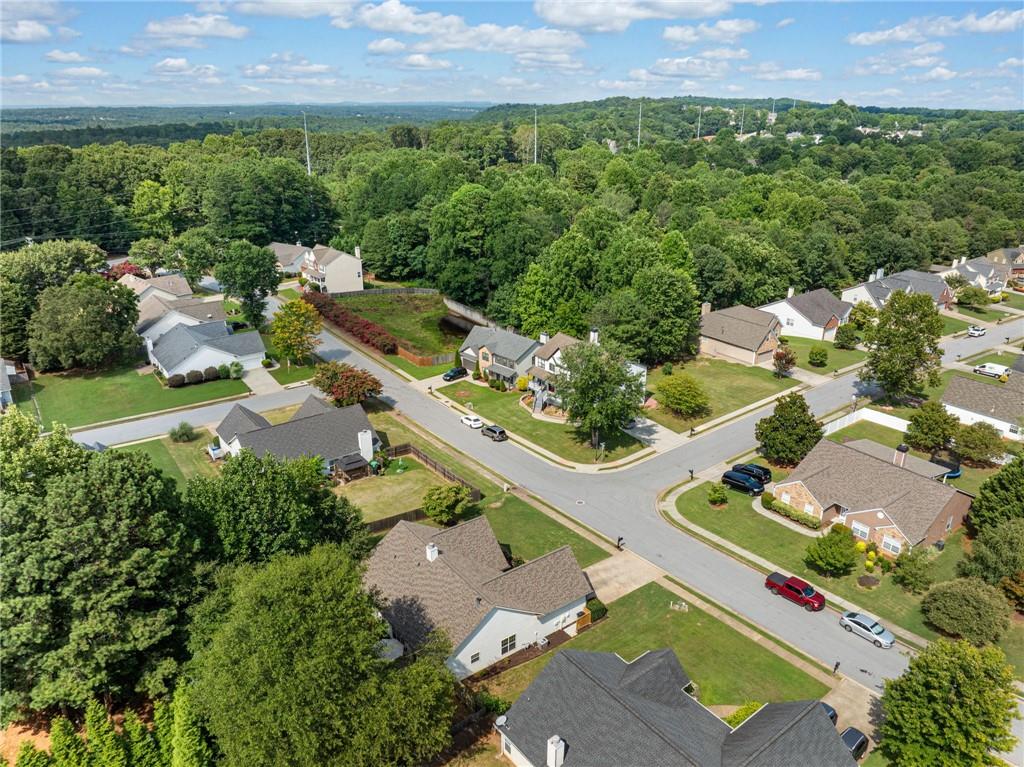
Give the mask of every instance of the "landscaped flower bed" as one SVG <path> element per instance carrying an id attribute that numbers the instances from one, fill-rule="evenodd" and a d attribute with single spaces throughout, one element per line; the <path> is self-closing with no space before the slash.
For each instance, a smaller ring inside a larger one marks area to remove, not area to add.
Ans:
<path id="1" fill-rule="evenodd" d="M 303 299 L 315 307 L 324 319 L 368 345 L 386 354 L 396 354 L 398 347 L 397 339 L 379 325 L 363 318 L 342 306 L 328 294 L 312 292 L 303 294 Z"/>

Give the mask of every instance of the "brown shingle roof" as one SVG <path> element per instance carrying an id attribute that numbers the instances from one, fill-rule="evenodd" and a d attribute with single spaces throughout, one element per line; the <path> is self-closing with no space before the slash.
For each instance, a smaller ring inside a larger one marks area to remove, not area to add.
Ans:
<path id="1" fill-rule="evenodd" d="M 1008 423 L 1018 423 L 1024 414 L 1024 375 L 1018 373 L 1010 374 L 1008 383 L 1000 385 L 991 384 L 961 376 L 953 376 L 942 397 L 942 403 Z"/>
<path id="2" fill-rule="evenodd" d="M 563 350 L 580 342 L 579 340 L 564 333 L 558 332 L 534 352 L 534 356 L 546 360 L 550 360 L 559 350 Z"/>
<path id="3" fill-rule="evenodd" d="M 932 479 L 940 478 L 949 472 L 949 468 L 906 453 L 903 458 L 903 468 L 925 477 Z M 860 439 L 840 443 L 846 446 L 867 454 L 884 461 L 895 463 L 895 449 L 867 439 Z"/>
<path id="4" fill-rule="evenodd" d="M 370 557 L 365 578 L 367 586 L 378 591 L 385 602 L 384 614 L 399 639 L 414 646 L 422 642 L 431 630 L 444 630 L 454 646 L 458 646 L 479 624 L 493 607 L 504 607 L 537 614 L 546 614 L 590 593 L 591 588 L 569 547 L 563 547 L 519 567 L 510 569 L 486 517 L 477 517 L 454 527 L 441 530 L 410 522 L 399 522 L 383 539 Z M 433 563 L 426 558 L 426 545 L 434 542 L 439 552 Z"/>
<path id="5" fill-rule="evenodd" d="M 728 344 L 752 351 L 758 349 L 773 328 L 779 325 L 779 321 L 774 314 L 742 305 L 738 305 L 708 313 L 701 318 L 701 335 Z"/>
<path id="6" fill-rule="evenodd" d="M 822 438 L 785 481 L 776 484 L 777 489 L 800 481 L 825 509 L 833 505 L 844 506 L 852 512 L 879 509 L 884 510 L 913 545 L 924 539 L 930 525 L 958 491 L 954 488 L 910 471 L 851 447 Z"/>
<path id="7" fill-rule="evenodd" d="M 132 289 L 137 295 L 141 295 L 149 286 L 162 290 L 178 297 L 192 297 L 192 291 L 187 282 L 181 275 L 173 274 L 144 279 L 132 274 L 126 274 L 118 279 L 119 283 Z"/>

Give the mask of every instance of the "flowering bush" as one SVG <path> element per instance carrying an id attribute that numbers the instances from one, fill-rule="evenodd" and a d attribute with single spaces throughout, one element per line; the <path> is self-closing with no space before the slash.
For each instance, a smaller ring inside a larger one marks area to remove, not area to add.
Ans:
<path id="1" fill-rule="evenodd" d="M 324 319 L 368 345 L 385 354 L 393 354 L 397 352 L 398 344 L 397 339 L 382 327 L 345 308 L 328 294 L 320 293 L 306 293 L 301 297 L 316 309 Z"/>

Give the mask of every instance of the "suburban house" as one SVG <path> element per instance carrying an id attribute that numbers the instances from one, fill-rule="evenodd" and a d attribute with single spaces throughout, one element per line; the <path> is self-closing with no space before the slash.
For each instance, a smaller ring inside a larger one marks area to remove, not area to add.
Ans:
<path id="1" fill-rule="evenodd" d="M 883 552 L 892 557 L 916 545 L 929 545 L 943 539 L 952 531 L 959 528 L 970 508 L 972 496 L 938 480 L 950 470 L 933 463 L 934 469 L 922 465 L 930 463 L 909 455 L 905 445 L 894 450 L 864 439 L 842 445 L 822 438 L 786 479 L 775 484 L 774 497 L 784 503 L 819 519 L 826 525 L 835 522 L 849 526 L 856 538 L 875 542 Z"/>
<path id="2" fill-rule="evenodd" d="M 924 293 L 931 296 L 937 309 L 948 309 L 954 302 L 954 294 L 942 277 L 937 274 L 914 270 L 904 270 L 885 277 L 883 269 L 879 269 L 867 281 L 843 290 L 841 296 L 842 300 L 851 304 L 855 304 L 864 301 L 878 310 L 884 306 L 893 292 L 902 291 L 913 294 Z"/>
<path id="3" fill-rule="evenodd" d="M 193 293 L 187 281 L 180 274 L 170 274 L 148 278 L 144 278 L 129 274 L 124 274 L 116 281 L 120 284 L 130 288 L 134 292 L 140 302 L 149 297 L 155 295 L 169 301 L 191 297 Z"/>
<path id="4" fill-rule="evenodd" d="M 481 374 L 487 379 L 498 379 L 513 387 L 518 378 L 526 376 L 532 361 L 532 354 L 539 344 L 534 340 L 507 330 L 482 326 L 474 326 L 459 349 L 459 358 L 463 367 L 472 372 L 479 363 Z"/>
<path id="5" fill-rule="evenodd" d="M 18 373 L 15 361 L 0 358 L 0 408 L 4 408 L 13 403 L 13 384 L 20 383 L 24 383 L 28 381 L 27 376 Z"/>
<path id="6" fill-rule="evenodd" d="M 226 315 L 223 300 L 207 301 L 197 298 L 188 298 L 169 300 L 158 295 L 152 294 L 138 302 L 139 318 L 135 331 L 148 341 L 154 341 L 181 323 L 190 326 L 210 322 L 226 321 Z"/>
<path id="7" fill-rule="evenodd" d="M 1019 279 L 1024 277 L 1024 245 L 1020 245 L 1016 247 L 999 248 L 986 254 L 985 259 L 995 264 L 1003 265 L 1007 265 L 1011 268 L 1011 272 L 1013 276 Z"/>
<path id="8" fill-rule="evenodd" d="M 212 457 L 236 456 L 244 449 L 249 449 L 259 457 L 269 453 L 280 459 L 291 459 L 316 456 L 322 460 L 324 473 L 349 478 L 365 474 L 366 468 L 382 445 L 360 404 L 338 408 L 310 394 L 288 422 L 273 425 L 260 415 L 239 404 L 235 404 L 215 430 L 220 446 L 209 449 Z"/>
<path id="9" fill-rule="evenodd" d="M 983 289 L 991 296 L 999 296 L 1006 287 L 1011 270 L 1010 265 L 994 263 L 986 257 L 979 257 L 968 260 L 966 256 L 955 260 L 950 267 L 932 267 L 939 275 L 945 279 L 956 275 L 961 277 L 971 286 Z"/>
<path id="10" fill-rule="evenodd" d="M 307 254 L 312 250 L 308 247 L 303 245 L 299 242 L 292 244 L 275 241 L 266 246 L 274 253 L 279 271 L 286 274 L 296 274 L 300 273 Z"/>
<path id="11" fill-rule="evenodd" d="M 363 271 L 360 248 L 355 247 L 355 256 L 328 246 L 317 244 L 305 252 L 301 266 L 301 273 L 309 282 L 307 287 L 329 293 L 338 293 L 363 290 Z"/>
<path id="12" fill-rule="evenodd" d="M 555 655 L 495 726 L 501 738 L 501 754 L 517 767 L 617 767 L 621 765 L 661 767 L 854 767 L 855 763 L 819 700 L 766 704 L 734 729 L 690 695 L 691 681 L 670 648 L 644 653 L 629 663 L 614 653 L 566 649 Z"/>
<path id="13" fill-rule="evenodd" d="M 775 314 L 743 305 L 734 306 L 710 312 L 710 305 L 706 303 L 701 306 L 700 353 L 750 365 L 758 365 L 771 362 L 774 352 L 778 347 L 782 324 Z"/>
<path id="14" fill-rule="evenodd" d="M 382 611 L 396 638 L 413 651 L 435 630 L 443 631 L 454 648 L 446 663 L 456 676 L 463 679 L 522 649 L 541 642 L 559 632 L 574 636 L 578 625 L 587 625 L 591 619 L 585 604 L 593 589 L 567 545 L 524 564 L 511 568 L 485 516 L 480 516 L 452 527 L 440 529 L 401 520 L 380 542 L 369 559 L 364 583 L 382 599 Z"/>
<path id="15" fill-rule="evenodd" d="M 150 362 L 166 377 L 195 370 L 201 371 L 208 367 L 239 362 L 246 371 L 260 367 L 265 356 L 265 347 L 259 334 L 255 332 L 233 334 L 224 320 L 198 323 L 193 325 L 180 323 L 154 340 L 146 338 L 146 346 Z"/>
<path id="16" fill-rule="evenodd" d="M 847 322 L 853 304 L 841 300 L 829 291 L 823 288 L 795 295 L 791 287 L 785 299 L 762 306 L 759 310 L 774 314 L 782 325 L 781 335 L 833 342 L 837 327 Z"/>
<path id="17" fill-rule="evenodd" d="M 1005 384 L 996 385 L 962 376 L 953 376 L 940 400 L 947 411 L 967 425 L 979 422 L 989 423 L 997 429 L 1004 438 L 1020 441 L 1024 439 L 1024 371 L 1012 373 Z M 1024 359 L 1021 355 L 1017 364 L 1024 367 L 1019 361 Z"/>
<path id="18" fill-rule="evenodd" d="M 530 379 L 529 387 L 535 394 L 535 410 L 542 408 L 546 401 L 558 402 L 553 379 L 555 375 L 562 371 L 562 351 L 580 342 L 577 338 L 559 332 L 552 336 L 543 332 L 539 336 L 540 346 L 534 350 L 532 364 L 527 372 Z"/>

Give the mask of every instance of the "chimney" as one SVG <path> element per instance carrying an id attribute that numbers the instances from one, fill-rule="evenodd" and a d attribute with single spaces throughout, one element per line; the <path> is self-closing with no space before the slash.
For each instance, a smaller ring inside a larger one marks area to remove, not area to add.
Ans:
<path id="1" fill-rule="evenodd" d="M 438 548 L 434 542 L 429 542 L 425 548 L 427 561 L 431 562 L 435 561 L 439 553 Z"/>
<path id="2" fill-rule="evenodd" d="M 359 453 L 362 458 L 368 462 L 373 459 L 373 435 L 371 429 L 363 429 L 357 434 L 358 440 Z"/>
<path id="3" fill-rule="evenodd" d="M 547 752 L 546 767 L 562 767 L 565 758 L 566 744 L 558 735 L 552 735 L 547 742 Z"/>
<path id="4" fill-rule="evenodd" d="M 599 345 L 599 333 L 597 328 L 591 328 L 589 334 L 589 342 L 595 345 Z"/>
<path id="5" fill-rule="evenodd" d="M 867 283 L 871 283 L 875 281 L 875 274 L 873 271 L 868 277 L 866 281 Z"/>
<path id="6" fill-rule="evenodd" d="M 910 448 L 905 444 L 900 444 L 895 450 L 893 458 L 893 464 L 899 467 L 904 468 L 906 456 Z"/>
<path id="7" fill-rule="evenodd" d="M 542 345 L 548 343 L 550 337 L 548 333 L 542 331 L 539 335 L 539 341 Z"/>
<path id="8" fill-rule="evenodd" d="M 884 276 L 884 268 L 881 268 L 881 267 L 877 269 L 876 276 L 877 279 L 882 279 Z"/>
<path id="9" fill-rule="evenodd" d="M 791 298 L 794 296 L 795 290 L 793 286 L 790 286 L 787 291 L 787 298 Z"/>
<path id="10" fill-rule="evenodd" d="M 361 247 L 358 245 L 356 245 L 354 250 L 354 254 L 356 258 L 361 260 Z"/>
<path id="11" fill-rule="evenodd" d="M 708 315 L 711 311 L 711 306 L 710 302 L 702 302 L 700 309 L 700 313 L 702 317 Z"/>

